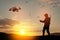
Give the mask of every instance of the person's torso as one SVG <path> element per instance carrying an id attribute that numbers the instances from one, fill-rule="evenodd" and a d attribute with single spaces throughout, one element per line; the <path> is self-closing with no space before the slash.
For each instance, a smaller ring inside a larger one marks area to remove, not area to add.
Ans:
<path id="1" fill-rule="evenodd" d="M 43 24 L 47 26 L 48 25 L 50 25 L 50 18 L 48 17 L 49 18 L 45 18 L 45 23 Z"/>

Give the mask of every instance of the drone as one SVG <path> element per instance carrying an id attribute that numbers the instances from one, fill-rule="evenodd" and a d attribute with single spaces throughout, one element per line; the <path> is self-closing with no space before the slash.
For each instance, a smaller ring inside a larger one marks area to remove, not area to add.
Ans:
<path id="1" fill-rule="evenodd" d="M 19 12 L 20 9 L 21 11 L 21 8 L 19 7 L 13 7 L 8 10 L 14 12 Z"/>

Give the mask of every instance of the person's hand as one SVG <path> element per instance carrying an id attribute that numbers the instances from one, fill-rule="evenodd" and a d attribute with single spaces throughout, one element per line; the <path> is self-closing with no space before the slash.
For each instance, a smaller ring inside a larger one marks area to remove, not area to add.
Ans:
<path id="1" fill-rule="evenodd" d="M 41 23 L 41 20 L 40 21 Z"/>

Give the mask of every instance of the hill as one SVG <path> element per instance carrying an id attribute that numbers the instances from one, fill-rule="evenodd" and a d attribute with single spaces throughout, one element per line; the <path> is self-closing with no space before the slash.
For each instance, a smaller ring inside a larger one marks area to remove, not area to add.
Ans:
<path id="1" fill-rule="evenodd" d="M 15 35 L 15 34 L 6 34 L 6 33 L 2 33 L 2 32 L 0 32 L 0 40 L 20 40 L 20 39 L 23 39 L 23 40 L 60 40 L 60 33 L 51 33 L 51 35 L 50 36 L 46 35 L 46 36 L 23 36 L 21 37 L 20 35 Z M 14 37 L 10 35 L 14 35 Z M 14 37 L 15 37 L 15 38 Z M 18 38 L 17 37 L 18 37 Z M 14 39 L 13 39 L 14 38 Z M 32 39 L 33 38 L 33 39 Z"/>

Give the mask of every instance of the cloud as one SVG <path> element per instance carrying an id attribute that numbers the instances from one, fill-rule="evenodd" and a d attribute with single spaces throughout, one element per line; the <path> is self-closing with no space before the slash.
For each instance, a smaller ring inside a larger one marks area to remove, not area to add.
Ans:
<path id="1" fill-rule="evenodd" d="M 1 17 L 0 15 L 0 19 L 3 19 L 2 15 Z"/>
<path id="2" fill-rule="evenodd" d="M 0 19 L 0 26 L 6 26 L 7 25 L 12 26 L 16 24 L 19 24 L 19 22 L 15 20 L 4 18 L 6 19 Z"/>
<path id="3" fill-rule="evenodd" d="M 57 7 L 60 3 L 60 0 L 39 0 L 39 1 L 47 3 L 51 5 L 57 5 Z"/>
<path id="4" fill-rule="evenodd" d="M 47 1 L 47 3 L 54 7 L 55 6 L 56 7 L 60 6 L 60 0 L 49 0 L 51 1 Z"/>

